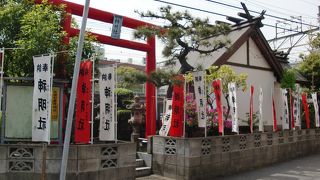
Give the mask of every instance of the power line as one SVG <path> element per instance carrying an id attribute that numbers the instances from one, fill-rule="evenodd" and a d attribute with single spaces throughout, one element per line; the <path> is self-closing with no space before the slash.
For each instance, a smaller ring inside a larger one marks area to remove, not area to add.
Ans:
<path id="1" fill-rule="evenodd" d="M 214 12 L 201 9 L 192 7 L 179 4 L 174 3 L 161 0 L 153 0 L 155 1 L 167 4 L 176 6 L 185 8 L 199 11 L 207 13 L 216 15 L 226 17 L 228 17 L 228 15 L 223 14 Z M 299 32 L 301 31 L 297 31 L 290 29 L 279 27 L 277 27 L 278 28 L 280 29 L 289 31 L 294 32 Z M 263 25 L 270 27 L 276 28 L 276 27 L 276 26 L 267 24 L 264 23 Z"/>
<path id="2" fill-rule="evenodd" d="M 292 22 L 301 24 L 310 26 L 315 27 L 319 27 L 311 24 L 309 24 L 300 22 L 285 18 L 269 14 L 265 14 L 265 16 L 268 16 L 274 18 L 283 20 Z M 240 7 L 239 7 L 232 5 L 220 2 L 219 2 L 212 0 L 205 0 L 207 1 L 218 4 L 230 7 L 237 9 L 244 10 Z M 261 12 L 254 11 L 252 10 L 247 10 L 250 12 L 256 13 L 260 14 Z"/>
<path id="3" fill-rule="evenodd" d="M 249 0 L 244 0 L 247 1 L 249 3 L 259 7 L 261 7 L 269 9 L 271 11 L 276 12 L 278 13 L 287 15 L 292 16 L 292 14 L 289 15 L 289 14 L 281 12 L 282 11 L 275 10 L 265 6 L 269 6 L 273 7 L 287 11 L 290 11 L 295 14 L 301 14 L 306 15 L 303 17 L 310 16 L 305 14 L 304 14 L 300 12 L 298 12 L 291 10 L 276 6 L 275 5 L 261 2 L 257 1 L 260 3 L 256 3 Z M 263 5 L 260 4 L 265 4 Z"/>
<path id="4" fill-rule="evenodd" d="M 183 5 L 170 2 L 159 0 L 153 0 L 155 1 L 167 4 L 176 6 L 185 8 L 199 11 L 207 13 L 216 15 L 221 16 L 227 17 L 228 16 L 223 14 L 210 11 L 204 10 L 197 8 L 192 7 Z"/>

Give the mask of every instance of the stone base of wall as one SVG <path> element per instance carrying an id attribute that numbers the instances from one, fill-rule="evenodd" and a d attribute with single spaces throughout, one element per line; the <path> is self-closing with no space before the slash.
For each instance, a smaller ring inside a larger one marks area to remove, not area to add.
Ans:
<path id="1" fill-rule="evenodd" d="M 135 179 L 135 173 L 136 146 L 132 143 L 120 142 L 119 143 L 86 145 L 71 145 L 70 147 L 66 180 L 92 180 L 115 179 Z M 0 145 L 0 180 L 41 180 L 44 165 L 45 167 L 45 180 L 57 180 L 59 177 L 63 147 L 56 145 L 50 145 L 45 148 L 45 147 L 39 144 L 10 144 L 6 145 Z"/>
<path id="2" fill-rule="evenodd" d="M 314 153 L 320 153 L 320 129 L 310 129 L 308 130 L 283 131 L 275 133 L 263 133 L 247 134 L 202 138 L 174 138 L 154 136 L 152 142 L 153 164 L 153 173 L 167 177 L 177 179 L 211 179 L 218 176 L 228 175 L 264 166 L 302 156 Z"/>

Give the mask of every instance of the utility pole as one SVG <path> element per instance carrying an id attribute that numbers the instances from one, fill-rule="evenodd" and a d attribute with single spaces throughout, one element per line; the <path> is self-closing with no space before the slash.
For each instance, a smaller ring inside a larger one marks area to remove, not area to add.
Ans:
<path id="1" fill-rule="evenodd" d="M 90 0 L 86 0 L 85 5 L 83 11 L 82 22 L 80 31 L 78 44 L 76 58 L 74 68 L 72 83 L 70 99 L 69 103 L 67 119 L 67 123 L 65 132 L 65 136 L 63 149 L 63 153 L 60 172 L 60 180 L 65 180 L 66 175 L 68 158 L 70 141 L 71 132 L 73 119 L 74 111 L 75 100 L 77 87 L 77 83 L 79 74 L 80 64 L 83 48 L 83 44 L 86 26 L 88 15 Z"/>

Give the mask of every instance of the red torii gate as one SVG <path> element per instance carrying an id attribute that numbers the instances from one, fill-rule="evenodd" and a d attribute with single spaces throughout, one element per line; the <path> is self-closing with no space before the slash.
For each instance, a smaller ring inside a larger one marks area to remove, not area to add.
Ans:
<path id="1" fill-rule="evenodd" d="M 109 36 L 107 36 L 95 33 L 92 33 L 97 39 L 100 43 L 121 47 L 136 50 L 143 51 L 147 53 L 146 62 L 146 74 L 148 75 L 155 70 L 156 66 L 155 47 L 155 37 L 151 37 L 147 39 L 147 44 L 132 41 L 121 39 L 114 39 Z M 155 87 L 151 82 L 146 82 L 146 137 L 151 135 L 155 135 L 156 129 L 156 117 L 155 110 L 156 106 L 155 95 Z M 55 5 L 65 4 L 66 8 L 65 9 L 68 14 L 64 20 L 63 27 L 67 34 L 64 40 L 65 44 L 69 44 L 70 38 L 79 34 L 79 30 L 71 27 L 71 14 L 75 15 L 82 16 L 83 12 L 83 6 L 78 4 L 62 0 L 49 0 L 49 2 Z M 97 9 L 93 8 L 89 8 L 88 18 L 108 23 L 113 23 L 113 19 L 115 14 Z M 136 29 L 140 26 L 155 26 L 155 25 L 127 17 L 123 16 L 122 26 L 127 27 L 132 29 Z M 42 0 L 36 0 L 36 3 L 41 3 Z"/>

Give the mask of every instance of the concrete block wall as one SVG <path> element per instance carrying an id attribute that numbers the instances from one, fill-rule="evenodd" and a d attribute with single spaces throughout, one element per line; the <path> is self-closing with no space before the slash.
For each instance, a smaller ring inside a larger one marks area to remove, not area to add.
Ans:
<path id="1" fill-rule="evenodd" d="M 70 148 L 67 169 L 67 180 L 94 180 L 115 179 L 119 180 L 126 179 L 135 179 L 135 167 L 136 151 L 134 143 L 119 142 L 119 143 L 84 145 L 71 145 Z M 63 147 L 58 145 L 50 145 L 45 148 L 39 144 L 8 144 L 4 145 L 0 145 L 0 180 L 16 180 L 20 179 L 27 180 L 36 180 L 40 179 L 44 162 L 46 167 L 45 170 L 46 180 L 57 180 L 59 177 Z"/>
<path id="2" fill-rule="evenodd" d="M 163 176 L 175 179 L 211 179 L 218 176 L 222 176 L 227 174 L 231 174 L 260 167 L 313 153 L 320 153 L 320 129 L 309 129 L 307 130 L 289 130 L 273 133 L 274 132 L 235 135 L 201 138 L 174 138 L 158 136 L 154 136 L 152 140 L 153 168 L 154 173 Z"/>

